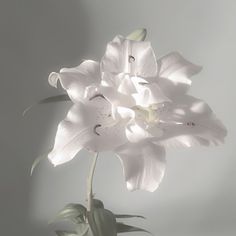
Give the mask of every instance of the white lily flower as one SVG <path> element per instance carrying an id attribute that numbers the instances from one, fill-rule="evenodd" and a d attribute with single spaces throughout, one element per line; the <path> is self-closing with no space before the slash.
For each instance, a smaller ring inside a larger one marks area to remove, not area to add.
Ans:
<path id="1" fill-rule="evenodd" d="M 69 69 L 63 69 L 58 73 L 52 72 L 49 77 L 49 82 L 52 86 L 56 86 L 58 79 L 74 104 L 63 121 L 59 124 L 53 149 L 48 156 L 51 161 L 55 166 L 69 161 L 83 148 L 96 152 L 111 150 L 117 154 L 122 163 L 128 190 L 144 189 L 151 192 L 156 190 L 164 176 L 165 168 L 165 148 L 171 146 L 178 146 L 191 147 L 195 145 L 203 145 L 218 144 L 224 141 L 226 130 L 222 123 L 217 119 L 207 104 L 200 100 L 187 95 L 186 93 L 191 84 L 191 76 L 199 72 L 201 68 L 187 61 L 178 53 L 174 52 L 167 55 L 157 61 L 150 43 L 130 40 L 118 35 L 107 46 L 106 52 L 100 63 L 92 61 L 86 61 L 77 67 Z"/>

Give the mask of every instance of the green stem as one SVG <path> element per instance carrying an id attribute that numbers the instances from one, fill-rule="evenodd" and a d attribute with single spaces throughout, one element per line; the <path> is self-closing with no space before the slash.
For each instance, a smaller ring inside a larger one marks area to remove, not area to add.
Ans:
<path id="1" fill-rule="evenodd" d="M 98 154 L 100 153 L 95 153 L 94 157 L 93 158 L 89 173 L 87 181 L 87 210 L 88 212 L 91 211 L 92 207 L 93 191 L 92 192 L 93 178 L 94 174 L 97 161 L 98 157 Z"/>

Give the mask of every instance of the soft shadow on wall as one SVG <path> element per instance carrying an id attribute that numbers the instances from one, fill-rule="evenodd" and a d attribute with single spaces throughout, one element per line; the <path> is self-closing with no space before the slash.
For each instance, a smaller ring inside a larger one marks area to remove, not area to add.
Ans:
<path id="1" fill-rule="evenodd" d="M 1 108 L 0 124 L 1 126 L 1 141 L 0 145 L 1 153 L 0 178 L 0 190 L 1 200 L 0 204 L 1 214 L 0 226 L 2 235 L 50 235 L 50 233 L 37 231 L 30 221 L 30 211 L 31 193 L 35 186 L 35 180 L 37 176 L 30 177 L 29 172 L 32 163 L 34 159 L 42 150 L 42 143 L 50 142 L 46 144 L 50 146 L 52 141 L 51 137 L 47 137 L 48 130 L 57 126 L 52 126 L 53 114 L 56 109 L 52 110 L 53 106 L 46 106 L 36 108 L 23 118 L 22 113 L 27 106 L 42 98 L 59 93 L 47 84 L 47 77 L 50 71 L 57 70 L 62 66 L 67 66 L 76 64 L 84 55 L 84 53 L 88 47 L 88 26 L 87 13 L 83 7 L 82 1 L 46 0 L 14 0 L 10 1 L 4 0 L 0 4 L 0 25 L 1 29 L 0 48 L 1 56 L 0 60 L 1 80 L 1 90 L 0 94 Z M 45 209 L 50 202 L 45 202 L 41 207 Z M 52 201 L 57 196 L 50 196 Z"/>

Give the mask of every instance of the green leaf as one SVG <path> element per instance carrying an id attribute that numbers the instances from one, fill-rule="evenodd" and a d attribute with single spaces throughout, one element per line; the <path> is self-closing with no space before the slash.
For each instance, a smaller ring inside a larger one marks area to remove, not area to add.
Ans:
<path id="1" fill-rule="evenodd" d="M 94 199 L 92 200 L 93 202 L 93 207 L 96 208 L 103 208 L 104 210 L 104 205 L 102 201 L 98 199 Z"/>
<path id="2" fill-rule="evenodd" d="M 56 221 L 67 220 L 71 221 L 76 224 L 83 223 L 85 223 L 85 220 L 87 211 L 85 207 L 83 205 L 79 204 L 71 204 L 73 203 L 66 205 L 56 216 L 53 220 L 48 223 L 50 224 Z"/>
<path id="3" fill-rule="evenodd" d="M 147 30 L 144 28 L 140 29 L 138 29 L 134 31 L 126 37 L 127 39 L 131 40 L 140 41 L 144 41 L 146 37 L 147 33 Z"/>
<path id="4" fill-rule="evenodd" d="M 89 232 L 91 234 L 89 230 L 90 229 L 88 224 L 86 223 L 81 223 L 76 226 L 76 231 L 78 236 L 89 236 Z"/>
<path id="5" fill-rule="evenodd" d="M 46 104 L 58 102 L 71 101 L 68 95 L 66 94 L 63 94 L 55 96 L 45 98 L 26 108 L 23 113 L 23 116 L 30 110 L 35 106 L 42 104 Z"/>
<path id="6" fill-rule="evenodd" d="M 78 234 L 76 232 L 72 231 L 63 231 L 57 230 L 59 231 L 55 231 L 56 235 L 59 236 L 78 236 Z"/>
<path id="7" fill-rule="evenodd" d="M 42 155 L 36 158 L 33 163 L 31 168 L 30 175 L 32 176 L 33 173 L 37 165 L 43 160 L 47 158 L 47 155 L 43 154 L 45 155 Z"/>
<path id="8" fill-rule="evenodd" d="M 114 214 L 108 210 L 100 208 L 95 208 L 90 212 L 88 212 L 88 221 L 92 232 L 94 236 L 117 236 L 116 221 Z"/>
<path id="9" fill-rule="evenodd" d="M 145 217 L 140 215 L 136 215 L 122 214 L 115 214 L 115 217 L 118 218 L 136 218 L 134 217 L 138 218 L 147 219 Z"/>
<path id="10" fill-rule="evenodd" d="M 151 233 L 144 229 L 129 225 L 128 225 L 118 222 L 116 225 L 117 229 L 117 233 L 133 232 L 145 232 L 151 234 Z"/>

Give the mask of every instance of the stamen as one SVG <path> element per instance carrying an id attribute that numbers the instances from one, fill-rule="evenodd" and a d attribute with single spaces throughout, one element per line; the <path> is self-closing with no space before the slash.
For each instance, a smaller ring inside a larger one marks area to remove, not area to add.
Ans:
<path id="1" fill-rule="evenodd" d="M 149 83 L 147 82 L 139 82 L 140 85 L 147 85 Z"/>
<path id="2" fill-rule="evenodd" d="M 100 135 L 97 131 L 96 129 L 102 126 L 101 124 L 96 124 L 98 125 L 95 125 L 93 130 L 96 135 L 100 136 Z"/>
<path id="3" fill-rule="evenodd" d="M 186 126 L 193 127 L 196 125 L 194 122 L 187 122 L 186 124 L 188 125 Z"/>
<path id="4" fill-rule="evenodd" d="M 106 99 L 103 94 L 97 94 L 88 99 L 90 100 L 90 101 L 98 97 L 100 97 L 106 100 Z"/>
<path id="5" fill-rule="evenodd" d="M 128 59 L 129 63 L 131 63 L 135 62 L 135 57 L 134 57 L 131 55 L 129 55 Z"/>

